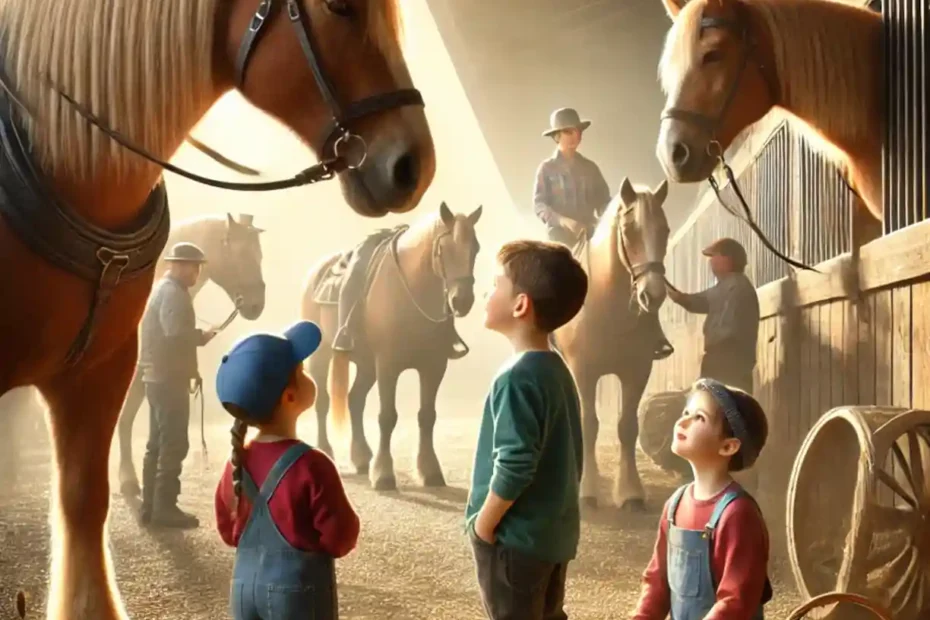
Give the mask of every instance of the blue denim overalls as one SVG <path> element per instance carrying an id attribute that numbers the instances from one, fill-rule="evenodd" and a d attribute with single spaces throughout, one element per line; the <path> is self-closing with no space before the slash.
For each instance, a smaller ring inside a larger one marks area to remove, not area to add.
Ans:
<path id="1" fill-rule="evenodd" d="M 269 510 L 268 503 L 280 481 L 295 462 L 311 448 L 302 442 L 287 449 L 274 465 L 259 490 L 248 472 L 243 469 L 242 488 L 252 507 L 249 519 L 238 543 L 231 590 L 231 615 L 236 620 L 337 620 L 338 612 L 334 559 L 328 555 L 308 552 L 292 547 L 282 535 L 273 521 Z"/>
<path id="2" fill-rule="evenodd" d="M 730 489 L 716 504 L 711 517 L 704 530 L 687 530 L 675 526 L 675 515 L 682 496 L 690 485 L 684 485 L 673 494 L 668 506 L 667 568 L 671 607 L 671 620 L 702 620 L 715 604 L 717 583 L 712 573 L 713 533 L 724 511 L 731 502 L 746 494 L 742 488 Z M 765 590 L 754 620 L 763 620 L 763 606 L 772 596 L 771 587 L 767 579 Z"/>

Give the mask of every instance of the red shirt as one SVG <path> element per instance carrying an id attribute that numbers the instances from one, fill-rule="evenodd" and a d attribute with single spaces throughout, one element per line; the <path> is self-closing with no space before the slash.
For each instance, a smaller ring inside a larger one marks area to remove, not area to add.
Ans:
<path id="1" fill-rule="evenodd" d="M 717 584 L 716 603 L 703 620 L 751 620 L 756 613 L 762 599 L 766 579 L 769 550 L 768 532 L 760 511 L 751 498 L 743 496 L 730 503 L 723 513 L 713 536 L 712 571 Z M 643 576 L 643 591 L 632 620 L 664 620 L 670 612 L 670 598 L 667 573 L 668 502 L 661 517 L 653 556 Z M 715 504 L 732 485 L 712 498 L 705 500 L 695 500 L 692 485 L 684 494 L 675 513 L 676 526 L 684 529 L 703 530 L 709 521 Z"/>
<path id="2" fill-rule="evenodd" d="M 356 545 L 360 529 L 359 519 L 347 497 L 339 474 L 334 463 L 324 453 L 312 448 L 299 458 L 287 472 L 272 495 L 269 503 L 270 513 L 278 529 L 291 546 L 305 551 L 320 552 L 339 558 L 349 553 Z M 228 461 L 215 493 L 215 512 L 218 530 L 225 544 L 236 547 L 246 525 L 252 506 L 243 491 L 238 499 L 238 509 L 234 515 L 232 507 L 236 505 L 232 487 L 232 466 Z M 297 440 L 288 439 L 271 442 L 251 442 L 245 447 L 243 466 L 260 488 L 274 464 Z"/>

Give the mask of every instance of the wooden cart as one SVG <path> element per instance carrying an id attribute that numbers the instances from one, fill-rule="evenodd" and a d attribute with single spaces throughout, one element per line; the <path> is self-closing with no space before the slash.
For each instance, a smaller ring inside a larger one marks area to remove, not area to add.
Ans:
<path id="1" fill-rule="evenodd" d="M 930 437 L 930 411 L 881 407 L 840 407 L 827 412 L 813 427 L 799 450 L 790 479 L 787 502 L 788 543 L 792 569 L 802 596 L 807 599 L 832 591 L 876 600 L 892 620 L 925 620 L 930 618 Z M 810 610 L 809 617 L 845 620 L 850 614 L 837 615 L 835 599 Z"/>

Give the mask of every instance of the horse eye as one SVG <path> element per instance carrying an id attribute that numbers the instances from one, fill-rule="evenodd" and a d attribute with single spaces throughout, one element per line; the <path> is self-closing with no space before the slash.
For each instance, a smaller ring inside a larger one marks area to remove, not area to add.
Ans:
<path id="1" fill-rule="evenodd" d="M 702 63 L 706 66 L 707 65 L 718 62 L 722 59 L 722 53 L 718 50 L 709 50 L 703 57 Z"/>
<path id="2" fill-rule="evenodd" d="M 348 0 L 324 0 L 325 7 L 333 14 L 343 17 L 351 17 L 354 13 L 352 6 Z"/>

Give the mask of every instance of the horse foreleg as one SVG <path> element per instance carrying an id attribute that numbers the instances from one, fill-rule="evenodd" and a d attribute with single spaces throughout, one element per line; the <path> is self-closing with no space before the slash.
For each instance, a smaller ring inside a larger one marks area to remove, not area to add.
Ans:
<path id="1" fill-rule="evenodd" d="M 380 433 L 378 450 L 371 473 L 371 482 L 374 489 L 379 490 L 396 490 L 396 480 L 391 452 L 391 439 L 398 420 L 398 413 L 396 407 L 396 396 L 397 384 L 400 373 L 396 368 L 379 362 L 376 369 L 377 381 L 380 402 L 379 423 L 379 429 Z"/>
<path id="2" fill-rule="evenodd" d="M 581 404 L 582 428 L 582 434 L 584 454 L 580 496 L 583 504 L 593 508 L 597 506 L 598 487 L 600 478 L 596 457 L 596 442 L 599 429 L 599 423 L 596 406 L 596 395 L 597 377 L 593 377 L 582 371 L 575 373 Z"/>
<path id="3" fill-rule="evenodd" d="M 86 370 L 62 375 L 39 387 L 48 402 L 55 458 L 52 499 L 52 555 L 47 617 L 51 620 L 114 620 L 126 618 L 113 577 L 112 564 L 105 542 L 105 527 L 109 503 L 108 457 L 119 412 L 132 376 L 137 352 L 137 339 L 134 333 L 120 349 L 105 360 Z"/>
<path id="4" fill-rule="evenodd" d="M 350 459 L 359 475 L 368 475 L 371 461 L 373 455 L 365 436 L 364 425 L 364 413 L 368 395 L 377 380 L 374 365 L 370 362 L 359 361 L 357 365 L 356 377 L 348 396 L 348 402 L 351 424 L 351 436 Z"/>
<path id="5" fill-rule="evenodd" d="M 119 480 L 121 493 L 130 496 L 136 496 L 141 494 L 141 490 L 133 463 L 132 450 L 132 428 L 138 412 L 145 399 L 145 387 L 140 373 L 137 367 L 131 381 L 118 421 L 119 465 Z"/>
<path id="6" fill-rule="evenodd" d="M 418 414 L 419 436 L 419 444 L 417 456 L 417 471 L 422 485 L 428 487 L 444 487 L 446 483 L 434 446 L 434 428 L 437 417 L 436 402 L 439 387 L 446 371 L 448 363 L 444 357 L 441 362 L 425 366 L 419 370 L 420 386 L 420 408 Z"/>
<path id="7" fill-rule="evenodd" d="M 333 450 L 328 437 L 327 421 L 330 405 L 330 397 L 327 387 L 327 383 L 331 350 L 328 346 L 324 345 L 309 359 L 309 372 L 317 387 L 317 394 L 314 407 L 317 415 L 317 436 L 316 447 L 330 457 L 334 458 Z"/>
<path id="8" fill-rule="evenodd" d="M 645 495 L 636 463 L 636 444 L 638 436 L 638 406 L 648 380 L 651 362 L 645 373 L 639 372 L 630 376 L 621 377 L 622 390 L 622 405 L 617 428 L 619 444 L 618 470 L 614 481 L 613 496 L 615 504 L 622 509 L 637 512 L 645 511 Z"/>

